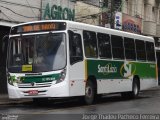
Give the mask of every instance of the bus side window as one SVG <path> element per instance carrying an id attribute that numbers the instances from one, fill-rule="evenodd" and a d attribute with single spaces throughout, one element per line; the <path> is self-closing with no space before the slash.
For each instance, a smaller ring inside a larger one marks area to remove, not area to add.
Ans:
<path id="1" fill-rule="evenodd" d="M 136 48 L 137 60 L 141 60 L 146 61 L 146 53 L 145 46 L 145 42 L 141 40 L 135 40 Z"/>
<path id="2" fill-rule="evenodd" d="M 146 42 L 146 46 L 147 58 L 148 61 L 155 61 L 155 57 L 154 44 L 151 42 Z"/>
<path id="3" fill-rule="evenodd" d="M 98 42 L 99 56 L 102 58 L 111 58 L 112 57 L 111 54 L 111 49 L 110 40 L 110 36 L 107 34 L 99 33 L 97 34 Z"/>
<path id="4" fill-rule="evenodd" d="M 132 60 L 136 60 L 135 46 L 134 39 L 130 38 L 126 38 L 125 36 L 124 41 L 125 51 L 125 55 L 126 59 Z"/>
<path id="5" fill-rule="evenodd" d="M 83 35 L 84 43 L 85 56 L 91 58 L 96 58 L 98 56 L 97 53 L 97 44 L 96 33 L 91 31 L 83 31 Z"/>
<path id="6" fill-rule="evenodd" d="M 120 36 L 111 35 L 112 51 L 113 57 L 113 58 L 118 59 L 124 59 L 124 49 L 123 42 L 123 38 Z"/>
<path id="7" fill-rule="evenodd" d="M 73 64 L 79 61 L 82 61 L 83 59 L 82 43 L 82 42 L 80 34 L 75 33 L 71 31 L 68 31 L 69 35 L 69 45 L 70 49 L 69 47 L 70 53 L 70 64 Z"/>

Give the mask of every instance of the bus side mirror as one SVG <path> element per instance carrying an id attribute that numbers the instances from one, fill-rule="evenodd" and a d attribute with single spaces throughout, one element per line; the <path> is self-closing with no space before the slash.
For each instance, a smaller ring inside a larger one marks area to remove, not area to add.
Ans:
<path id="1" fill-rule="evenodd" d="M 4 53 L 7 48 L 8 44 L 9 35 L 5 35 L 2 39 L 2 53 Z"/>

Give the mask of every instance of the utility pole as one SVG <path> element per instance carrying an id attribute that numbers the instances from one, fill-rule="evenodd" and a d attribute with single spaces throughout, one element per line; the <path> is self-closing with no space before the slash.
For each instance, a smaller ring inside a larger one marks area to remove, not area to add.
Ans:
<path id="1" fill-rule="evenodd" d="M 108 0 L 99 0 L 101 10 L 100 21 L 100 25 L 104 27 L 106 27 L 106 23 L 107 25 L 109 23 L 108 14 Z"/>
<path id="2" fill-rule="evenodd" d="M 39 2 L 41 2 L 40 5 L 40 16 L 39 20 L 42 20 L 42 0 Z"/>
<path id="3" fill-rule="evenodd" d="M 111 28 L 114 28 L 114 4 L 115 4 L 114 0 L 110 0 L 111 4 L 110 11 L 110 24 Z"/>

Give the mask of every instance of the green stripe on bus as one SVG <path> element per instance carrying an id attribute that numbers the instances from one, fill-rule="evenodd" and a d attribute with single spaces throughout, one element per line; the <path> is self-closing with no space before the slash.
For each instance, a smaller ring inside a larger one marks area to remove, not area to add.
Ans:
<path id="1" fill-rule="evenodd" d="M 93 75 L 98 79 L 127 79 L 134 76 L 134 75 L 138 75 L 141 78 L 152 78 L 156 79 L 156 64 L 152 63 L 140 63 L 136 62 L 120 61 L 116 61 L 98 60 L 87 60 L 87 69 L 88 75 Z"/>

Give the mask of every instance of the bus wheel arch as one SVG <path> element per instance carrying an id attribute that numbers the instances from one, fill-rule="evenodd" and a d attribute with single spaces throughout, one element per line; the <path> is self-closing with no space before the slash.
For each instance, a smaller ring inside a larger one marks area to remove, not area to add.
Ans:
<path id="1" fill-rule="evenodd" d="M 95 100 L 97 93 L 97 84 L 96 77 L 94 76 L 89 76 L 86 82 L 85 91 L 85 96 L 84 97 L 85 103 L 89 105 L 94 103 L 95 101 Z"/>

